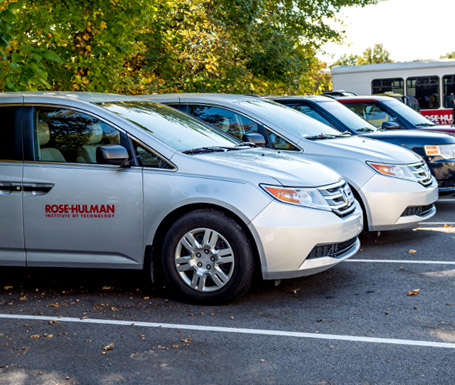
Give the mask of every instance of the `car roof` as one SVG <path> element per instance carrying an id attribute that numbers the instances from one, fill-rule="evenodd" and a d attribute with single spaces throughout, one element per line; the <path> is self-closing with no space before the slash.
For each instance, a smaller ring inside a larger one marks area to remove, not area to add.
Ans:
<path id="1" fill-rule="evenodd" d="M 305 100 L 317 102 L 319 101 L 320 102 L 333 100 L 333 98 L 325 96 L 319 95 L 300 95 L 298 96 L 270 96 L 266 97 L 266 99 L 275 100 L 287 100 L 292 101 Z"/>
<path id="2" fill-rule="evenodd" d="M 370 95 L 366 95 L 364 96 L 351 96 L 333 97 L 337 100 L 342 101 L 384 101 L 396 100 L 396 99 L 390 96 L 382 96 Z"/>
<path id="3" fill-rule="evenodd" d="M 71 100 L 76 100 L 88 102 L 93 103 L 99 103 L 113 101 L 118 101 L 137 100 L 137 97 L 129 95 L 114 94 L 108 93 L 84 92 L 58 91 L 29 91 L 25 92 L 0 92 L 0 98 L 11 98 L 16 97 L 31 98 L 29 97 L 57 98 Z"/>
<path id="4" fill-rule="evenodd" d="M 210 102 L 222 101 L 224 103 L 229 102 L 233 103 L 243 101 L 256 100 L 261 97 L 257 95 L 237 94 L 208 93 L 173 93 L 171 94 L 158 94 L 142 95 L 138 96 L 139 99 L 150 100 L 159 102 L 164 101 L 168 102 L 171 101 L 178 101 L 183 102 L 192 100 L 196 101 L 201 102 L 205 101 Z"/>

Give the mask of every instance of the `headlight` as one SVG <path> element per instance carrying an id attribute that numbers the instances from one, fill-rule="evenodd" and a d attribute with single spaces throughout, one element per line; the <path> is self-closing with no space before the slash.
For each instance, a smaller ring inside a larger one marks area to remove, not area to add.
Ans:
<path id="1" fill-rule="evenodd" d="M 309 207 L 324 210 L 331 211 L 330 207 L 324 198 L 318 190 L 314 188 L 301 188 L 293 187 L 293 188 L 273 186 L 261 185 L 262 188 L 273 197 L 278 200 L 282 202 L 299 206 Z"/>
<path id="2" fill-rule="evenodd" d="M 440 156 L 446 159 L 454 159 L 455 157 L 455 144 L 451 144 L 447 145 L 428 145 L 424 146 L 426 155 L 429 156 Z"/>
<path id="3" fill-rule="evenodd" d="M 407 165 L 380 164 L 380 163 L 367 162 L 375 171 L 383 175 L 404 179 L 415 181 L 417 181 L 415 175 Z"/>

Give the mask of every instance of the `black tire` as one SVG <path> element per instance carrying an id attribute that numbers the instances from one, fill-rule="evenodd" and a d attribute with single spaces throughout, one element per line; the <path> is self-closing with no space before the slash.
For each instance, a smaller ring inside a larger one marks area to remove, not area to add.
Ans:
<path id="1" fill-rule="evenodd" d="M 254 255 L 251 243 L 241 227 L 235 220 L 224 213 L 213 209 L 203 209 L 190 212 L 179 218 L 169 229 L 164 239 L 161 256 L 162 269 L 167 286 L 176 294 L 177 298 L 191 303 L 208 304 L 221 304 L 234 300 L 247 292 L 251 285 L 254 272 Z"/>

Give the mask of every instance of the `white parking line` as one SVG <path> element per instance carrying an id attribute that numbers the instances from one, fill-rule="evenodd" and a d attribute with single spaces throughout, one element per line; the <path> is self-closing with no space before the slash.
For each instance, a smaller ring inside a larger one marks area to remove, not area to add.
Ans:
<path id="1" fill-rule="evenodd" d="M 233 333 L 255 335 L 300 338 L 354 342 L 374 343 L 396 345 L 455 349 L 455 343 L 415 340 L 368 337 L 314 333 L 298 332 L 275 330 L 240 328 L 198 325 L 158 323 L 150 322 L 126 321 L 98 319 L 83 319 L 68 317 L 55 317 L 27 315 L 0 314 L 0 318 L 5 319 L 21 320 L 52 321 L 71 323 L 93 324 L 123 326 L 185 330 L 208 332 Z"/>
<path id="2" fill-rule="evenodd" d="M 372 263 L 387 263 L 408 264 L 426 264 L 447 265 L 455 265 L 455 261 L 446 261 L 414 260 L 397 260 L 375 259 L 348 259 L 343 262 L 351 262 Z"/>
<path id="3" fill-rule="evenodd" d="M 422 222 L 417 225 L 420 227 L 424 226 L 423 227 L 427 225 L 432 226 L 438 226 L 451 225 L 455 225 L 455 222 Z"/>
<path id="4" fill-rule="evenodd" d="M 455 198 L 449 199 L 451 198 L 447 198 L 445 199 L 437 199 L 439 200 L 435 203 L 440 202 L 455 202 Z"/>

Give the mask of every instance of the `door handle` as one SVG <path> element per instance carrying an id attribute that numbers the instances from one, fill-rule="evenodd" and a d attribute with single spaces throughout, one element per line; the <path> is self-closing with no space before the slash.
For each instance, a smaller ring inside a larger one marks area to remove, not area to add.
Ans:
<path id="1" fill-rule="evenodd" d="M 21 193 L 22 189 L 21 183 L 13 182 L 0 182 L 0 195 L 9 195 L 13 193 Z"/>
<path id="2" fill-rule="evenodd" d="M 23 183 L 22 188 L 25 194 L 37 196 L 38 195 L 44 195 L 46 194 L 53 188 L 54 184 L 46 183 Z"/>

